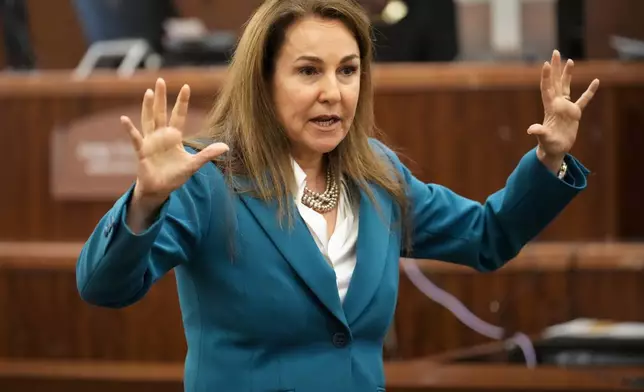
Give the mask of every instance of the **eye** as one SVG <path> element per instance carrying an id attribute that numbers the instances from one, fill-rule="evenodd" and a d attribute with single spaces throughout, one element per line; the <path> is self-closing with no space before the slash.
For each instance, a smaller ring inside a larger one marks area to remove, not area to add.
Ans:
<path id="1" fill-rule="evenodd" d="M 344 76 L 350 76 L 354 74 L 358 71 L 358 67 L 354 65 L 350 65 L 352 66 L 346 66 L 340 69 L 341 74 Z"/>
<path id="2" fill-rule="evenodd" d="M 317 70 L 315 67 L 309 66 L 304 66 L 306 67 L 301 67 L 298 72 L 302 75 L 307 76 L 312 76 L 316 74 L 317 74 Z"/>

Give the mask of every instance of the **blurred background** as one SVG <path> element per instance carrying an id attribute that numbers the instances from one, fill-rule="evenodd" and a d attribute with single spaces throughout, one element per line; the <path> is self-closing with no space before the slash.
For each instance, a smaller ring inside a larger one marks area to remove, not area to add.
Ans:
<path id="1" fill-rule="evenodd" d="M 389 391 L 558 390 L 611 390 L 644 387 L 644 191 L 641 173 L 644 140 L 644 0 L 361 0 L 374 22 L 376 50 L 376 119 L 386 139 L 421 180 L 441 184 L 480 202 L 501 187 L 522 156 L 536 144 L 525 130 L 543 117 L 539 87 L 540 68 L 555 48 L 576 61 L 572 98 L 578 97 L 595 77 L 601 80 L 600 90 L 584 114 L 574 153 L 591 171 L 588 188 L 508 266 L 492 274 L 477 274 L 464 268 L 431 260 L 401 260 L 400 294 L 394 323 L 384 350 Z M 162 279 L 140 303 L 126 309 L 99 309 L 83 303 L 76 292 L 75 263 L 79 249 L 98 221 L 133 179 L 137 163 L 118 118 L 125 114 L 138 122 L 142 95 L 160 75 L 167 80 L 171 103 L 182 84 L 189 83 L 193 90 L 188 132 L 199 130 L 225 76 L 225 69 L 244 24 L 261 0 L 0 0 L 0 114 L 3 145 L 0 163 L 0 391 L 180 391 L 185 345 L 173 274 Z"/>

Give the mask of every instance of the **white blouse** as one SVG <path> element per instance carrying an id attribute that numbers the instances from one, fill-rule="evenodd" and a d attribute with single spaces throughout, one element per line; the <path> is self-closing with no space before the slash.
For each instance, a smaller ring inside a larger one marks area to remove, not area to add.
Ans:
<path id="1" fill-rule="evenodd" d="M 349 203 L 347 188 L 342 185 L 339 199 L 335 229 L 332 235 L 328 239 L 326 221 L 323 215 L 304 205 L 301 201 L 306 183 L 306 174 L 296 162 L 292 160 L 297 189 L 296 203 L 301 216 L 307 225 L 321 253 L 334 270 L 340 299 L 344 300 L 356 263 L 356 245 L 359 223 L 357 206 Z"/>

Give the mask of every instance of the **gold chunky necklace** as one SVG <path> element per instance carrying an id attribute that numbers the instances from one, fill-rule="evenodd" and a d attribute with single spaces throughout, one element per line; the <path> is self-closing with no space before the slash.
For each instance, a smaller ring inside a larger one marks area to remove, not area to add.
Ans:
<path id="1" fill-rule="evenodd" d="M 339 188 L 336 180 L 329 167 L 326 174 L 326 188 L 324 192 L 320 193 L 312 191 L 307 187 L 305 186 L 302 198 L 302 203 L 306 206 L 321 214 L 331 211 L 337 206 L 339 199 Z"/>

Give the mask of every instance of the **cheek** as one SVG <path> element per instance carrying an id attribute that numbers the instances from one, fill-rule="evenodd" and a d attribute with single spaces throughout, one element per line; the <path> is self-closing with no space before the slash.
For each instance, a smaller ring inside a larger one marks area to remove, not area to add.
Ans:
<path id="1" fill-rule="evenodd" d="M 284 125 L 289 128 L 299 125 L 307 121 L 311 106 L 313 106 L 316 101 L 316 95 L 311 89 L 301 88 L 296 88 L 294 89 L 282 89 L 280 96 L 282 98 L 277 100 L 278 110 L 280 112 L 280 116 L 285 123 Z"/>
<path id="2" fill-rule="evenodd" d="M 358 102 L 360 93 L 359 85 L 355 86 L 347 86 L 347 87 L 343 93 L 343 97 L 342 98 L 344 107 L 347 112 L 351 113 L 351 117 L 355 116 L 355 111 L 357 107 Z"/>

